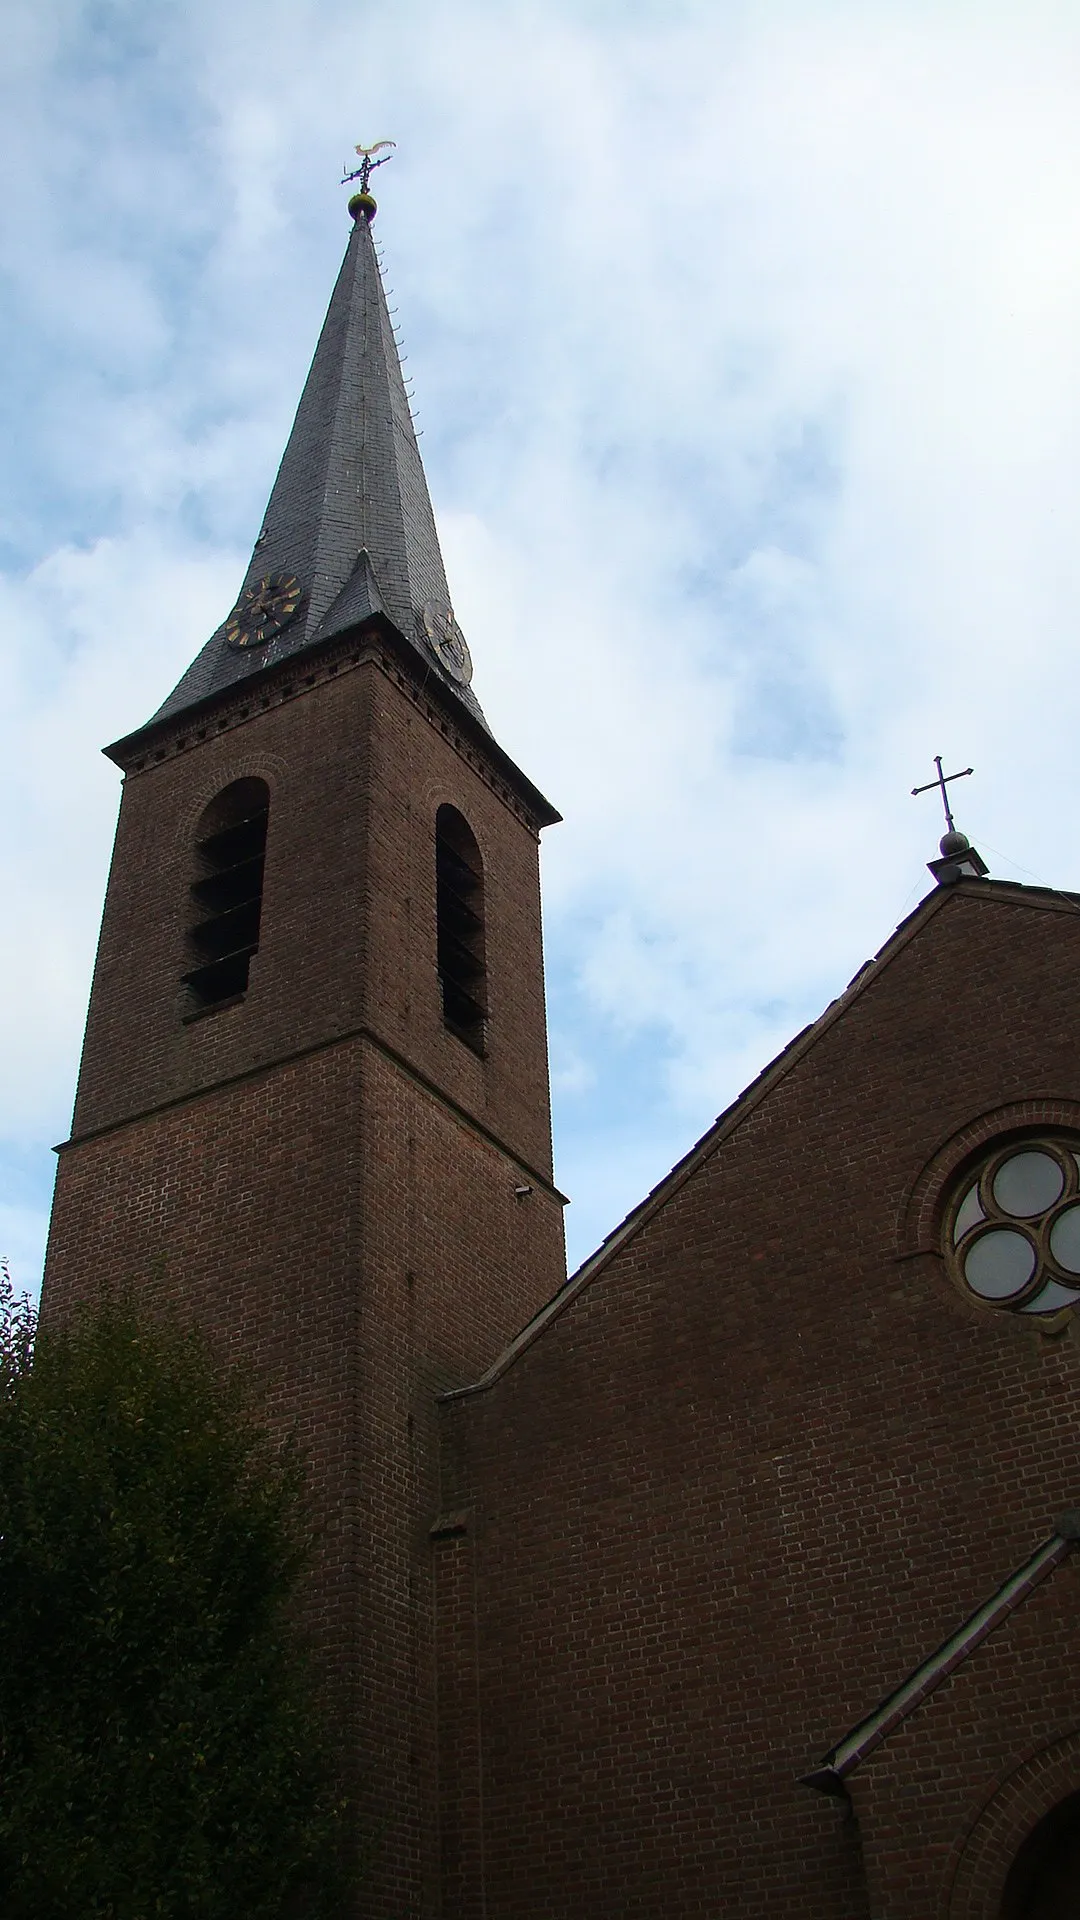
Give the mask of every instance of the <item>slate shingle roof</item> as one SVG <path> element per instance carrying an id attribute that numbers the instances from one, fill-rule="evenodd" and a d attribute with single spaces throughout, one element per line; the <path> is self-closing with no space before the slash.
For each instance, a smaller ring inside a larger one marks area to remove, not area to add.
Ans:
<path id="1" fill-rule="evenodd" d="M 369 223 L 356 219 L 299 406 L 241 591 L 275 572 L 297 575 L 305 598 L 295 619 L 265 645 L 240 651 L 226 644 L 224 620 L 150 723 L 168 718 L 380 610 L 422 654 L 426 670 L 437 675 L 482 725 L 484 716 L 471 690 L 447 676 L 422 637 L 419 616 L 425 604 L 451 605 L 436 530 Z"/>

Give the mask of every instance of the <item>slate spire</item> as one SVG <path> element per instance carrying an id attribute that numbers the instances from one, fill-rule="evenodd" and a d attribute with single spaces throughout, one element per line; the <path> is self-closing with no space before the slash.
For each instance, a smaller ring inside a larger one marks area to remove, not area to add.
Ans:
<path id="1" fill-rule="evenodd" d="M 385 614 L 476 719 L 484 719 L 467 679 L 471 672 L 467 648 L 453 618 L 441 554 L 371 228 L 375 202 L 366 192 L 350 201 L 353 228 L 280 467 L 235 608 L 199 654 L 153 720 L 165 719 L 378 612 Z"/>

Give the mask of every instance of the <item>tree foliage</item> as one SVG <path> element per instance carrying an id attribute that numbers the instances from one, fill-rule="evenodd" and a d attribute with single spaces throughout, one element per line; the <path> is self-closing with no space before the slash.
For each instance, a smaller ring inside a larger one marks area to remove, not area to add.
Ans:
<path id="1" fill-rule="evenodd" d="M 64 1327 L 36 1331 L 28 1303 L 15 1300 L 6 1273 L 0 1274 L 0 1911 L 10 1920 L 219 1920 L 269 1920 L 337 1911 L 340 1808 L 313 1709 L 310 1670 L 291 1625 L 291 1604 L 304 1558 L 300 1469 L 294 1448 L 274 1445 L 233 1388 L 223 1385 L 199 1339 L 141 1321 L 129 1301 L 100 1304 Z"/>

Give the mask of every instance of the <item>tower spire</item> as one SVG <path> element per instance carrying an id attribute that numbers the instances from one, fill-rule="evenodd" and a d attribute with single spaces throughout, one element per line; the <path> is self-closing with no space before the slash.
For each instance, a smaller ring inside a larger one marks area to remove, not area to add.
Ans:
<path id="1" fill-rule="evenodd" d="M 451 607 L 441 552 L 371 228 L 376 205 L 368 190 L 370 172 L 391 156 L 372 157 L 387 141 L 359 149 L 361 191 L 350 200 L 352 231 L 289 438 L 236 604 L 211 637 L 153 719 L 160 722 L 215 695 L 260 670 L 290 658 L 377 613 L 385 616 L 481 724 L 484 718 L 470 686 L 471 660 Z"/>

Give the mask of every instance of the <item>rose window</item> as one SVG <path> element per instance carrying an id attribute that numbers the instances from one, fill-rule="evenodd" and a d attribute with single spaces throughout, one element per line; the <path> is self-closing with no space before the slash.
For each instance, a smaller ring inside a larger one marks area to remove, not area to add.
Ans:
<path id="1" fill-rule="evenodd" d="M 952 1212 L 947 1234 L 952 1264 L 966 1290 L 988 1306 L 1034 1315 L 1058 1313 L 1080 1300 L 1080 1153 L 1058 1141 L 1040 1140 L 997 1150 L 964 1188 Z"/>

